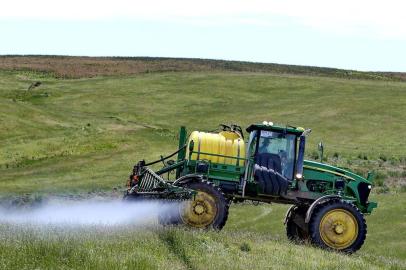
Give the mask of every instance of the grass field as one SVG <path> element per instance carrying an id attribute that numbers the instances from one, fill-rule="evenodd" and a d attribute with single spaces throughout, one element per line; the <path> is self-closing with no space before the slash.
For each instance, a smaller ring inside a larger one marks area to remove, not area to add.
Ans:
<path id="1" fill-rule="evenodd" d="M 236 205 L 232 207 L 229 221 L 222 232 L 196 232 L 183 229 L 143 228 L 124 227 L 118 230 L 109 228 L 84 228 L 80 230 L 38 230 L 27 228 L 17 228 L 7 224 L 0 224 L 0 269 L 22 269 L 87 268 L 91 269 L 136 268 L 207 269 L 242 268 L 367 269 L 406 269 L 406 192 L 406 125 L 406 83 L 389 78 L 369 80 L 363 79 L 301 75 L 276 72 L 239 72 L 226 70 L 182 72 L 155 72 L 125 75 L 111 74 L 89 78 L 80 76 L 76 79 L 61 79 L 47 71 L 2 67 L 0 73 L 0 196 L 46 196 L 50 194 L 77 194 L 110 192 L 114 188 L 121 190 L 133 164 L 143 158 L 150 160 L 175 150 L 177 146 L 177 132 L 180 125 L 186 125 L 189 129 L 212 130 L 220 123 L 237 123 L 245 127 L 249 124 L 265 120 L 313 129 L 306 152 L 309 158 L 317 158 L 316 145 L 321 139 L 325 145 L 328 162 L 353 169 L 363 174 L 372 169 L 379 173 L 374 196 L 379 203 L 378 209 L 367 219 L 369 231 L 365 246 L 355 255 L 349 256 L 323 251 L 307 246 L 292 245 L 286 241 L 282 219 L 287 206 L 273 205 Z M 28 89 L 36 81 L 42 82 L 39 86 Z"/>
<path id="2" fill-rule="evenodd" d="M 287 207 L 279 205 L 232 205 L 228 223 L 221 232 L 190 231 L 183 228 L 164 228 L 156 226 L 144 228 L 125 226 L 116 228 L 95 226 L 71 229 L 58 227 L 46 229 L 25 227 L 21 228 L 14 225 L 0 224 L 0 269 L 7 269 L 213 269 L 388 269 L 406 269 L 406 255 L 405 251 L 406 239 L 404 234 L 406 213 L 404 208 L 406 196 L 398 194 L 375 195 L 374 199 L 380 201 L 380 206 L 373 215 L 367 217 L 368 227 L 368 235 L 364 247 L 355 254 L 350 256 L 322 250 L 307 245 L 297 245 L 289 243 L 285 235 L 282 219 Z"/>

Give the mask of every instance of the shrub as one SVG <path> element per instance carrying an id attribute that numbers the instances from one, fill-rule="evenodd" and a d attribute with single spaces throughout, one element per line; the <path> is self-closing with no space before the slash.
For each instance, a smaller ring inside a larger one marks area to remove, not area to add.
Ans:
<path id="1" fill-rule="evenodd" d="M 368 160 L 368 156 L 364 153 L 359 153 L 357 157 L 360 159 L 367 160 Z"/>
<path id="2" fill-rule="evenodd" d="M 314 160 L 320 159 L 319 158 L 319 153 L 316 151 L 312 151 L 310 154 L 310 158 Z"/>
<path id="3" fill-rule="evenodd" d="M 389 172 L 388 170 L 388 175 L 391 177 L 399 177 L 401 173 L 398 171 L 394 171 L 390 170 Z"/>
<path id="4" fill-rule="evenodd" d="M 376 186 L 381 187 L 384 185 L 384 179 L 380 178 L 376 178 L 378 179 L 375 179 L 374 183 Z"/>
<path id="5" fill-rule="evenodd" d="M 240 250 L 244 252 L 248 252 L 251 251 L 251 248 L 249 244 L 245 242 L 240 245 Z"/>
<path id="6" fill-rule="evenodd" d="M 387 176 L 384 172 L 380 171 L 377 171 L 375 175 L 375 179 L 374 182 L 376 186 L 383 186 L 386 178 L 387 178 Z"/>
<path id="7" fill-rule="evenodd" d="M 391 165 L 398 165 L 400 161 L 399 159 L 395 157 L 391 157 L 390 159 L 389 157 L 389 161 Z"/>

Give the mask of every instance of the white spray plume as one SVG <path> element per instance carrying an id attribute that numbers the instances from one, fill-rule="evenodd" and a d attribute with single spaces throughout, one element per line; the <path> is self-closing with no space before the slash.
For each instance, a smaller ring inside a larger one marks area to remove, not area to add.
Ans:
<path id="1" fill-rule="evenodd" d="M 138 202 L 110 201 L 95 201 L 90 200 L 86 201 L 73 201 L 51 202 L 37 208 L 20 210 L 13 210 L 0 208 L 0 223 L 40 225 L 74 226 L 99 225 L 110 226 L 131 224 L 143 226 L 156 223 L 158 215 L 165 212 L 168 215 L 177 215 L 179 207 L 179 203 Z"/>

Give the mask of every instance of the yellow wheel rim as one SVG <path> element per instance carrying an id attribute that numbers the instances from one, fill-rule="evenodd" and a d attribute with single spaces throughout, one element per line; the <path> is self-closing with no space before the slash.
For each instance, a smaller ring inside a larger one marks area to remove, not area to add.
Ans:
<path id="1" fill-rule="evenodd" d="M 198 228 L 204 228 L 212 224 L 217 214 L 217 210 L 216 199 L 211 195 L 207 193 L 199 190 L 193 201 L 188 201 L 184 203 L 181 208 L 181 217 L 184 223 L 190 226 Z"/>
<path id="2" fill-rule="evenodd" d="M 358 235 L 358 223 L 353 214 L 346 210 L 342 209 L 334 209 L 326 213 L 321 220 L 319 227 L 320 235 L 324 243 L 328 246 L 335 249 L 344 249 L 352 245 L 356 239 Z"/>

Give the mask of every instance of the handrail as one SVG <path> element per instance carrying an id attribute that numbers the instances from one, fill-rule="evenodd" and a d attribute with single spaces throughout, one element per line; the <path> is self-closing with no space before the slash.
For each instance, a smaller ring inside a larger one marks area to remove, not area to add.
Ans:
<path id="1" fill-rule="evenodd" d="M 145 166 L 149 166 L 155 164 L 159 162 L 161 162 L 175 155 L 185 148 L 186 148 L 186 145 L 184 145 L 184 146 L 178 149 L 178 150 L 171 154 L 165 157 L 161 157 L 161 158 L 155 161 L 145 164 L 143 165 Z"/>
<path id="2" fill-rule="evenodd" d="M 248 160 L 245 158 L 241 157 L 229 156 L 217 154 L 210 153 L 198 151 L 191 151 L 191 154 L 195 153 L 196 154 L 204 155 L 208 155 L 220 157 L 235 159 L 240 160 Z"/>
<path id="3" fill-rule="evenodd" d="M 182 167 L 186 162 L 187 161 L 183 160 L 179 162 L 177 162 L 169 166 L 165 167 L 161 169 L 154 173 L 158 174 L 156 175 L 161 175 L 165 173 L 169 172 L 175 169 Z"/>

